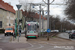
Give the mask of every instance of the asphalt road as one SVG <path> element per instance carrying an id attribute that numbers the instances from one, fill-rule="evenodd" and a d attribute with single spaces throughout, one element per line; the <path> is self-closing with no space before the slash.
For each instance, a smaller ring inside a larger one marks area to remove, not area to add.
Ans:
<path id="1" fill-rule="evenodd" d="M 25 49 L 28 50 L 75 50 L 74 46 L 75 48 L 75 45 L 74 43 L 75 41 L 63 40 L 65 39 L 56 38 L 52 38 L 48 41 L 47 42 L 46 38 L 40 38 L 36 39 L 28 39 L 28 43 L 32 46 Z"/>
<path id="2" fill-rule="evenodd" d="M 0 42 L 9 42 L 11 37 L 12 36 L 4 36 L 4 34 L 0 34 Z"/>
<path id="3" fill-rule="evenodd" d="M 4 36 L 4 34 L 0 34 L 0 50 L 13 50 L 17 48 L 26 48 L 32 46 L 30 44 L 26 43 L 11 43 L 10 40 L 12 36 Z"/>
<path id="4" fill-rule="evenodd" d="M 12 37 L 11 36 L 7 36 L 5 37 L 4 35 L 0 35 L 0 39 L 1 37 L 0 42 L 0 50 L 75 50 L 75 41 L 72 41 L 59 38 L 58 37 L 54 38 L 49 38 L 51 39 L 49 40 L 48 42 L 46 37 L 43 38 L 41 37 L 37 39 L 28 39 L 27 43 L 14 43 L 8 42 L 11 40 L 8 40 Z"/>

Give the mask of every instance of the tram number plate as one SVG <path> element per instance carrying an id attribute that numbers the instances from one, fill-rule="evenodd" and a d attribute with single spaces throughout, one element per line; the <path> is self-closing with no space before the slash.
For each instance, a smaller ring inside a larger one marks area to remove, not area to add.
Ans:
<path id="1" fill-rule="evenodd" d="M 35 33 L 32 31 L 30 31 L 30 33 Z"/>

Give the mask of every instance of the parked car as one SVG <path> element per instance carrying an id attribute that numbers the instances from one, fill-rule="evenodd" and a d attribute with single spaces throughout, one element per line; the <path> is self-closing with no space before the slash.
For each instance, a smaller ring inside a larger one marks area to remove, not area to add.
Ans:
<path id="1" fill-rule="evenodd" d="M 12 35 L 13 37 L 14 33 L 14 30 L 15 32 L 14 27 L 15 26 L 7 26 L 5 29 L 5 34 L 3 35 L 7 36 Z"/>
<path id="2" fill-rule="evenodd" d="M 71 30 L 66 30 L 66 33 L 71 33 Z"/>
<path id="3" fill-rule="evenodd" d="M 51 30 L 51 32 L 59 32 L 59 30 Z"/>
<path id="4" fill-rule="evenodd" d="M 75 31 L 70 33 L 69 34 L 69 39 L 71 39 L 75 38 Z"/>

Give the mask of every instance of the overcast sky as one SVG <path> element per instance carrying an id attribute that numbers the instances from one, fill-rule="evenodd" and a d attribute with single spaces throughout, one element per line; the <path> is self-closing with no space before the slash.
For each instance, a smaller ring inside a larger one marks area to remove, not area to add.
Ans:
<path id="1" fill-rule="evenodd" d="M 64 15 L 64 11 L 62 11 L 66 8 L 65 7 L 64 5 L 51 5 L 50 8 L 50 14 L 55 16 L 59 15 L 61 19 L 62 18 L 63 18 L 67 17 Z M 17 10 L 16 5 L 16 4 L 20 4 L 19 3 L 19 0 L 2 0 L 11 4 L 15 10 Z M 29 2 L 38 3 L 42 3 L 42 0 L 27 0 L 28 3 Z M 53 3 L 55 4 L 56 3 L 60 4 L 65 3 L 64 0 L 55 0 Z M 23 4 L 26 0 L 20 0 L 20 2 L 23 2 Z M 46 1 L 48 0 L 44 0 Z M 47 9 L 46 7 L 45 9 Z M 51 0 L 51 1 L 52 1 L 53 0 Z"/>
<path id="2" fill-rule="evenodd" d="M 11 4 L 15 10 L 17 10 L 16 5 L 17 4 L 19 4 L 19 1 L 17 0 L 3 0 L 3 1 Z"/>

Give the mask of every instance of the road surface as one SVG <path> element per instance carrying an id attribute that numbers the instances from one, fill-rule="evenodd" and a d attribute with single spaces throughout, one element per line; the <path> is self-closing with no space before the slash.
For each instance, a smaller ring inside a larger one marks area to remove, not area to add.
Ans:
<path id="1" fill-rule="evenodd" d="M 26 43 L 11 43 L 10 40 L 12 36 L 4 36 L 4 34 L 0 34 L 0 50 L 15 50 L 17 48 L 26 48 L 32 46 L 30 44 Z"/>
<path id="2" fill-rule="evenodd" d="M 11 37 L 12 36 L 4 37 L 4 35 L 0 35 L 0 38 L 4 40 L 0 40 L 1 41 L 0 44 L 0 50 L 75 50 L 75 41 L 72 41 L 63 39 L 56 37 L 50 38 L 50 40 L 48 42 L 46 37 L 40 37 L 37 39 L 28 39 L 27 43 L 11 43 L 9 40 Z"/>
<path id="3" fill-rule="evenodd" d="M 0 42 L 9 42 L 11 37 L 12 36 L 4 36 L 4 34 L 0 34 Z"/>

